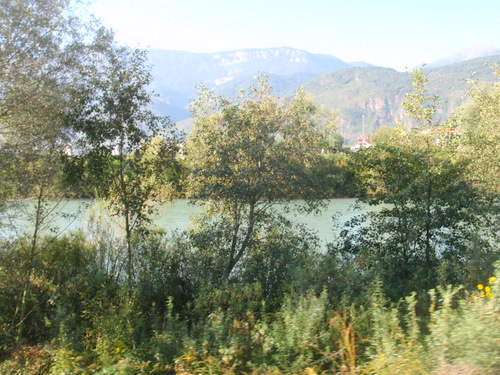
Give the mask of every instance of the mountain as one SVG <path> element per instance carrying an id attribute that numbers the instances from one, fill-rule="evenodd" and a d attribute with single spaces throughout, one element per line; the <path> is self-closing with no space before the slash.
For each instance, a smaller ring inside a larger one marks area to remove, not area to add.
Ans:
<path id="1" fill-rule="evenodd" d="M 312 94 L 315 103 L 339 112 L 341 134 L 350 142 L 361 134 L 362 116 L 365 116 L 365 133 L 370 134 L 382 124 L 393 124 L 402 117 L 401 106 L 405 93 L 411 90 L 411 76 L 407 73 L 401 73 L 389 68 L 373 67 L 355 67 L 336 72 L 329 73 L 316 78 L 308 82 L 304 86 L 305 90 Z"/>
<path id="2" fill-rule="evenodd" d="M 278 97 L 282 97 L 297 89 L 298 87 L 315 78 L 320 75 L 312 73 L 297 73 L 287 76 L 275 74 L 266 74 L 268 83 L 270 84 L 273 94 Z M 255 76 L 248 76 L 246 79 L 230 84 L 224 86 L 216 89 L 217 94 L 229 97 L 235 97 L 241 88 L 247 88 L 254 84 L 255 84 Z"/>
<path id="3" fill-rule="evenodd" d="M 296 49 L 283 47 L 284 48 L 251 49 L 213 53 L 193 53 L 180 51 L 158 50 L 149 50 L 149 61 L 152 67 L 152 72 L 154 79 L 152 87 L 159 95 L 157 107 L 161 112 L 170 116 L 173 121 L 179 121 L 189 117 L 189 112 L 186 108 L 190 99 L 196 97 L 196 87 L 201 82 L 210 89 L 216 89 L 222 92 L 237 92 L 238 87 L 245 84 L 259 72 L 274 77 L 274 87 L 283 93 L 313 78 L 326 73 L 351 67 L 352 66 L 335 57 L 322 54 L 315 54 Z"/>
<path id="4" fill-rule="evenodd" d="M 412 78 L 410 74 L 398 72 L 392 69 L 377 67 L 351 68 L 326 74 L 316 78 L 304 84 L 305 89 L 313 95 L 315 103 L 337 111 L 340 116 L 340 130 L 348 143 L 354 143 L 361 133 L 362 129 L 362 119 L 364 115 L 365 133 L 370 134 L 383 124 L 394 125 L 400 120 L 404 122 L 409 122 L 402 108 L 402 103 L 405 99 L 405 93 L 412 91 Z M 429 95 L 439 95 L 441 104 L 436 115 L 436 120 L 441 121 L 446 119 L 467 101 L 466 94 L 469 88 L 467 81 L 471 77 L 471 73 L 475 71 L 474 78 L 484 81 L 494 81 L 492 70 L 488 65 L 500 62 L 500 55 L 495 55 L 444 66 L 426 69 L 426 74 L 429 80 L 426 87 Z"/>
<path id="5" fill-rule="evenodd" d="M 352 67 L 374 67 L 375 65 L 367 63 L 368 62 L 360 61 L 355 61 L 353 62 L 348 62 L 348 64 Z"/>
<path id="6" fill-rule="evenodd" d="M 460 51 L 456 53 L 449 56 L 426 65 L 426 68 L 433 68 L 461 62 L 478 58 L 483 57 L 491 56 L 500 54 L 500 48 L 491 46 L 489 47 L 484 46 L 476 45 Z"/>
<path id="7" fill-rule="evenodd" d="M 190 99 L 196 98 L 196 87 L 200 82 L 220 95 L 229 97 L 237 95 L 240 88 L 247 88 L 255 82 L 254 77 L 259 72 L 267 75 L 275 95 L 281 97 L 291 95 L 301 84 L 313 96 L 315 103 L 337 111 L 340 116 L 340 129 L 348 144 L 355 142 L 361 133 L 361 123 L 364 115 L 366 133 L 370 134 L 382 124 L 394 125 L 400 120 L 407 120 L 401 106 L 407 92 L 412 92 L 411 75 L 388 68 L 377 67 L 363 62 L 347 63 L 335 57 L 289 48 L 268 48 L 212 53 L 197 53 L 163 50 L 150 50 L 149 57 L 154 79 L 152 87 L 159 95 L 156 106 L 159 112 L 170 117 L 182 129 L 189 132 L 192 127 L 188 107 Z M 471 72 L 476 72 L 475 78 L 486 81 L 494 79 L 491 69 L 486 64 L 500 63 L 500 55 L 493 55 L 444 65 L 426 66 L 426 73 L 429 79 L 427 88 L 430 95 L 439 95 L 442 105 L 437 114 L 436 120 L 444 120 L 466 101 L 467 79 L 471 77 Z M 492 50 L 480 49 L 463 51 L 453 56 L 459 60 L 480 54 L 489 54 Z"/>

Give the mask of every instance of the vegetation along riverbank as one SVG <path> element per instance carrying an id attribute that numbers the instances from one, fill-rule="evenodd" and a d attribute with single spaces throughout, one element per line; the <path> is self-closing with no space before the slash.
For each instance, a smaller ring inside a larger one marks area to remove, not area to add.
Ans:
<path id="1" fill-rule="evenodd" d="M 117 45 L 111 32 L 95 21 L 84 21 L 70 0 L 0 1 L 0 208 L 5 229 L 8 214 L 15 216 L 19 199 L 29 199 L 31 207 L 24 234 L 0 237 L 0 374 L 495 374 L 500 372 L 500 288 L 499 284 L 500 168 L 500 70 L 492 65 L 493 83 L 471 81 L 468 102 L 446 121 L 435 120 L 440 98 L 427 94 L 425 69 L 412 71 L 413 90 L 406 94 L 401 110 L 408 116 L 398 127 L 383 127 L 373 135 L 370 147 L 344 148 L 336 114 L 314 104 L 304 88 L 285 98 L 275 97 L 266 76 L 257 76 L 252 85 L 235 96 L 221 96 L 202 85 L 191 105 L 193 131 L 181 134 L 170 120 L 156 113 L 146 52 Z M 309 227 L 290 218 L 322 211 L 331 196 L 357 197 L 357 202 L 371 208 L 338 222 L 325 246 L 316 235 L 313 215 Z M 102 205 L 89 211 L 85 230 L 47 231 L 65 212 L 58 203 L 60 197 L 97 197 Z M 173 232 L 153 223 L 160 203 L 179 197 L 190 198 L 197 206 L 197 219 Z"/>

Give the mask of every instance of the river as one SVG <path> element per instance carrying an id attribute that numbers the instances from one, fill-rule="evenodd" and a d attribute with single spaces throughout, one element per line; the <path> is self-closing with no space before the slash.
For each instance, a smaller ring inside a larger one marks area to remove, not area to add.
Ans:
<path id="1" fill-rule="evenodd" d="M 339 234 L 339 226 L 335 222 L 341 225 L 356 215 L 371 210 L 369 206 L 360 206 L 356 208 L 356 199 L 352 198 L 327 199 L 324 209 L 319 214 L 289 213 L 288 217 L 292 222 L 305 224 L 308 228 L 316 233 L 323 244 L 330 242 Z M 59 234 L 78 229 L 85 231 L 92 217 L 90 213 L 98 211 L 94 200 L 76 199 L 60 201 L 47 221 L 48 225 L 44 227 L 44 233 L 54 233 Z M 157 214 L 152 223 L 154 227 L 162 228 L 168 231 L 173 230 L 183 230 L 187 229 L 193 217 L 201 212 L 201 208 L 184 199 L 177 199 L 168 204 L 158 206 Z M 0 228 L 0 238 L 11 237 L 32 231 L 34 220 L 33 216 L 34 208 L 33 201 L 19 201 L 15 210 L 11 209 L 2 215 L 4 224 Z M 277 205 L 278 210 L 283 209 Z M 111 217 L 104 220 L 112 220 Z"/>

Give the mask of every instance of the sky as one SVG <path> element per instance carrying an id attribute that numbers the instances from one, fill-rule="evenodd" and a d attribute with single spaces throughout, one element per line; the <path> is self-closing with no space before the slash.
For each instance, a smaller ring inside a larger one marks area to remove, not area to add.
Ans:
<path id="1" fill-rule="evenodd" d="M 430 63 L 469 48 L 479 46 L 500 49 L 500 1 L 495 0 L 306 0 L 91 0 L 90 11 L 116 32 L 116 41 L 133 47 L 178 50 L 194 52 L 217 52 L 251 48 L 290 47 L 334 56 L 346 62 L 363 61 L 379 66 L 390 67 L 400 71 L 411 69 L 424 63 Z"/>

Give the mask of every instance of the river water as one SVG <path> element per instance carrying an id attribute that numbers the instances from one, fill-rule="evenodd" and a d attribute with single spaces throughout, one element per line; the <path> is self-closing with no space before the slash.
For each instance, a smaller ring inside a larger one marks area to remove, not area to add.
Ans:
<path id="1" fill-rule="evenodd" d="M 333 241 L 339 233 L 341 225 L 356 215 L 373 209 L 367 206 L 357 206 L 354 198 L 327 199 L 324 209 L 319 214 L 289 213 L 288 217 L 292 222 L 305 224 L 309 229 L 316 233 L 323 244 Z M 92 200 L 78 199 L 59 201 L 52 214 L 46 219 L 47 224 L 44 228 L 44 232 L 58 234 L 79 229 L 85 231 L 91 221 L 96 220 L 92 213 L 99 212 L 98 203 Z M 167 230 L 184 230 L 188 228 L 193 218 L 201 212 L 201 208 L 184 199 L 177 199 L 166 205 L 157 206 L 157 214 L 153 222 L 153 226 Z M 3 219 L 3 224 L 0 228 L 0 238 L 10 237 L 30 233 L 33 229 L 34 216 L 33 218 L 34 206 L 32 201 L 19 201 L 16 209 L 11 209 L 1 215 Z M 277 205 L 277 211 L 283 208 Z M 106 216 L 105 220 L 114 220 Z"/>

